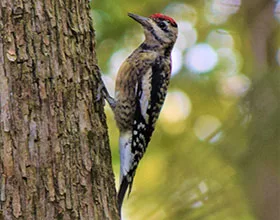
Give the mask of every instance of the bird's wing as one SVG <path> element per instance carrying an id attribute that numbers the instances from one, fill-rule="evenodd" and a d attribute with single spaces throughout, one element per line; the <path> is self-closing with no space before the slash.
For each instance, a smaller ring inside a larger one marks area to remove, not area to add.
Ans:
<path id="1" fill-rule="evenodd" d="M 138 83 L 136 95 L 136 110 L 134 116 L 131 144 L 131 150 L 133 157 L 133 163 L 130 168 L 129 172 L 129 176 L 131 176 L 129 193 L 130 193 L 132 185 L 133 179 L 138 163 L 143 156 L 144 153 L 150 140 L 155 127 L 156 120 L 157 120 L 163 104 L 165 98 L 170 77 L 170 71 L 171 71 L 169 63 L 155 62 L 141 78 Z"/>

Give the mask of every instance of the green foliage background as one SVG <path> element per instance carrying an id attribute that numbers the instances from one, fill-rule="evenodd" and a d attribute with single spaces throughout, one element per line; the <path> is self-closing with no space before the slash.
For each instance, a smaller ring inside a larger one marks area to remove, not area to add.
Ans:
<path id="1" fill-rule="evenodd" d="M 279 111 L 280 89 L 279 71 L 280 57 L 279 36 L 277 2 L 261 0 L 251 1 L 230 1 L 225 0 L 213 1 L 194 0 L 173 2 L 174 1 L 144 0 L 140 1 L 107 0 L 105 1 L 92 1 L 92 13 L 97 39 L 97 53 L 100 67 L 109 79 L 109 87 L 113 82 L 113 76 L 118 72 L 112 73 L 112 56 L 118 52 L 131 53 L 143 39 L 143 33 L 139 25 L 125 15 L 130 12 L 146 16 L 158 12 L 165 12 L 177 20 L 190 22 L 198 35 L 195 44 L 208 43 L 217 51 L 221 49 L 209 42 L 209 34 L 214 31 L 222 36 L 224 32 L 233 39 L 234 45 L 232 49 L 233 53 L 224 58 L 219 57 L 216 67 L 203 74 L 198 74 L 183 65 L 179 72 L 172 77 L 170 91 L 179 91 L 186 96 L 189 101 L 190 112 L 180 120 L 168 120 L 168 115 L 160 118 L 148 150 L 137 171 L 131 196 L 124 203 L 124 219 L 150 219 L 227 220 L 280 219 L 279 210 L 280 182 L 279 164 L 280 124 Z M 114 122 L 112 112 L 107 109 L 110 136 L 113 158 L 113 164 L 117 181 L 119 173 L 118 144 L 118 132 Z M 228 82 L 226 89 L 234 82 L 234 76 L 242 76 L 248 86 L 244 91 L 240 88 L 232 93 L 221 92 L 224 82 Z M 178 4 L 192 10 L 179 10 L 180 14 L 169 9 Z M 234 11 L 222 22 L 216 21 L 225 17 L 225 8 Z M 228 73 L 233 62 L 238 66 L 234 73 Z M 171 118 L 179 112 L 167 112 Z M 183 48 L 184 54 L 188 52 L 189 48 Z M 214 4 L 222 10 L 217 11 Z"/>

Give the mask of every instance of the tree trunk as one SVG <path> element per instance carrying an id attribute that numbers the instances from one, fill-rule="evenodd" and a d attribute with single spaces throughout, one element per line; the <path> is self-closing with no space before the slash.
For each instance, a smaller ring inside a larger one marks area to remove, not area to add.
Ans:
<path id="1" fill-rule="evenodd" d="M 119 219 L 116 207 L 114 178 L 112 170 L 111 159 L 106 123 L 102 102 L 95 102 L 97 86 L 99 76 L 95 52 L 94 34 L 89 13 L 88 0 L 75 1 L 71 0 L 58 1 L 54 0 L 0 0 L 0 145 L 0 219 L 108 219 Z"/>
<path id="2" fill-rule="evenodd" d="M 251 121 L 248 134 L 250 138 L 248 142 L 249 146 L 249 150 L 242 160 L 241 167 L 243 174 L 243 180 L 249 196 L 249 201 L 252 206 L 257 219 L 264 220 L 273 220 L 280 219 L 280 213 L 279 209 L 280 205 L 279 153 L 279 145 L 280 141 L 279 130 L 279 122 L 280 99 L 279 86 L 280 78 L 276 67 L 273 66 L 273 62 L 277 49 L 275 45 L 276 39 L 274 36 L 277 25 L 273 13 L 276 2 L 264 0 L 253 0 L 249 1 L 244 1 L 244 9 L 247 13 L 247 22 L 250 28 L 249 33 L 252 54 L 249 55 L 253 56 L 253 64 L 251 67 L 253 82 L 252 89 L 245 99 L 245 103 L 249 104 Z"/>

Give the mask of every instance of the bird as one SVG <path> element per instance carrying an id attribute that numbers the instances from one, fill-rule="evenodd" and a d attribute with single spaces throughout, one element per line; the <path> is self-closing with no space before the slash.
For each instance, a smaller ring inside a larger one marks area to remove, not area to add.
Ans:
<path id="1" fill-rule="evenodd" d="M 159 13 L 155 13 L 148 17 L 144 17 L 133 13 L 128 13 L 129 16 L 141 25 L 144 31 L 145 39 L 128 57 L 122 64 L 117 74 L 115 86 L 115 99 L 110 96 L 103 82 L 102 87 L 103 94 L 113 111 L 115 120 L 120 133 L 119 140 L 120 164 L 120 186 L 117 199 L 119 212 L 121 213 L 121 209 L 125 195 L 130 194 L 137 167 L 144 154 L 149 143 L 166 96 L 171 74 L 171 53 L 177 38 L 178 32 L 178 26 L 174 19 L 166 15 Z"/>

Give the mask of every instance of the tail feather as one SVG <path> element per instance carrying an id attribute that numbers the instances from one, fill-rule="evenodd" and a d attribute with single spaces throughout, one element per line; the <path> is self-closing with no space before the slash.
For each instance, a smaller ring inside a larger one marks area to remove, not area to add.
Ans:
<path id="1" fill-rule="evenodd" d="M 131 190 L 131 186 L 127 180 L 127 178 L 123 178 L 122 180 L 118 194 L 118 209 L 120 214 L 121 214 L 121 210 L 124 198 L 128 187 L 129 187 L 129 193 Z"/>
<path id="2" fill-rule="evenodd" d="M 118 206 L 119 212 L 121 215 L 121 210 L 124 198 L 127 192 L 128 197 L 132 189 L 133 180 L 135 172 L 135 170 L 132 164 L 132 162 L 134 159 L 134 155 L 132 152 L 131 147 L 132 135 L 130 131 L 128 132 L 124 132 L 120 134 L 119 144 L 120 152 L 120 187 L 118 193 Z"/>

